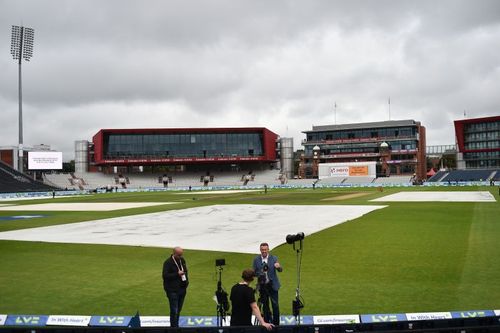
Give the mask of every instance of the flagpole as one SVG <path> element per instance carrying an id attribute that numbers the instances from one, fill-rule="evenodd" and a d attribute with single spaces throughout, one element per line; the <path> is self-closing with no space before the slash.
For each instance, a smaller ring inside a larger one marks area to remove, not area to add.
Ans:
<path id="1" fill-rule="evenodd" d="M 334 123 L 336 126 L 337 122 L 337 105 L 335 101 L 334 103 Z"/>
<path id="2" fill-rule="evenodd" d="M 388 101 L 388 105 L 389 109 L 388 107 L 389 111 L 389 120 L 391 120 L 391 108 L 390 97 L 389 97 Z"/>

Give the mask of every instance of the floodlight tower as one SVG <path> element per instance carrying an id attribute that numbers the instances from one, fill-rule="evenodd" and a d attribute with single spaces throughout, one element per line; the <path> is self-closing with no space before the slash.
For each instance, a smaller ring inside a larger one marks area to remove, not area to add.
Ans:
<path id="1" fill-rule="evenodd" d="M 21 26 L 12 26 L 11 43 L 11 53 L 14 60 L 18 60 L 18 81 L 19 103 L 19 153 L 18 170 L 23 173 L 23 128 L 22 105 L 22 84 L 21 65 L 23 59 L 29 61 L 33 54 L 34 29 Z"/>

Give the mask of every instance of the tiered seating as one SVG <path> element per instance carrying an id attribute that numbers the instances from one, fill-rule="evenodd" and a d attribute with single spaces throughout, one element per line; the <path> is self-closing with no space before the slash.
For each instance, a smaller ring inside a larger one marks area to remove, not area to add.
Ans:
<path id="1" fill-rule="evenodd" d="M 293 186 L 308 186 L 306 187 L 313 185 L 311 184 L 317 180 L 315 179 L 289 179 L 286 185 Z M 320 181 L 318 184 L 322 184 Z"/>
<path id="2" fill-rule="evenodd" d="M 411 183 L 412 177 L 413 176 L 392 176 L 388 177 L 382 177 L 375 179 L 374 183 L 383 185 L 384 184 L 390 185 L 393 184 L 407 184 Z"/>
<path id="3" fill-rule="evenodd" d="M 322 178 L 318 183 L 319 184 L 325 185 L 330 184 L 334 185 L 337 184 L 337 185 L 343 183 L 346 178 L 344 177 L 330 177 L 326 178 Z"/>
<path id="4" fill-rule="evenodd" d="M 202 186 L 203 184 L 200 180 L 200 173 L 196 172 L 191 173 L 189 172 L 184 172 L 182 173 L 176 173 L 172 174 L 172 187 L 181 187 L 198 186 Z"/>
<path id="5" fill-rule="evenodd" d="M 493 177 L 495 170 L 453 170 L 444 178 L 440 181 L 447 182 L 472 181 L 486 181 Z"/>
<path id="6" fill-rule="evenodd" d="M 239 171 L 230 171 L 210 172 L 211 180 L 207 186 L 225 187 L 223 186 L 244 186 L 244 179 L 250 174 L 250 179 L 247 183 L 248 186 L 264 186 L 281 185 L 280 174 L 280 170 L 262 170 L 252 171 L 241 170 Z M 78 188 L 78 186 L 89 190 L 111 186 L 121 188 L 121 184 L 116 182 L 118 175 L 110 174 L 109 175 L 98 173 L 75 173 L 74 175 L 68 174 L 47 174 L 46 176 L 49 181 L 62 187 L 69 188 Z M 139 188 L 164 188 L 162 180 L 164 173 L 160 174 L 143 173 L 141 174 L 122 174 L 122 178 L 128 179 L 126 187 L 132 189 Z M 167 174 L 171 181 L 167 184 L 169 188 L 183 188 L 191 186 L 194 187 L 204 186 L 201 180 L 206 175 L 202 172 L 168 172 Z M 374 178 L 370 177 L 361 177 L 333 178 L 324 178 L 316 183 L 320 185 L 357 184 L 371 183 Z M 310 186 L 314 179 L 286 179 L 285 185 L 296 186 Z"/>
<path id="7" fill-rule="evenodd" d="M 74 173 L 74 177 L 75 181 L 73 181 L 75 184 L 80 185 L 80 188 L 88 189 L 90 190 L 110 186 L 112 187 L 119 186 L 119 184 L 116 184 L 114 175 L 107 175 L 95 172 L 96 173 Z"/>
<path id="8" fill-rule="evenodd" d="M 45 184 L 44 184 L 33 179 L 15 170 L 2 162 L 0 162 L 0 193 L 30 192 L 43 192 L 55 190 L 59 189 Z"/>
<path id="9" fill-rule="evenodd" d="M 132 188 L 160 188 L 165 187 L 163 183 L 163 174 L 154 174 L 146 173 L 144 174 L 129 174 L 125 175 L 129 180 L 129 184 L 127 184 L 127 187 Z M 168 186 L 171 186 L 172 182 L 168 182 Z M 168 175 L 169 180 L 174 178 Z"/>
<path id="10" fill-rule="evenodd" d="M 247 186 L 281 185 L 280 170 L 267 170 L 249 171 L 242 170 L 238 171 L 230 171 L 210 172 L 209 176 L 211 180 L 207 186 L 221 187 L 240 186 L 244 185 L 244 179 L 249 178 Z M 396 176 L 376 178 L 372 177 L 338 177 L 324 178 L 320 180 L 308 179 L 287 179 L 284 185 L 295 186 L 310 186 L 314 181 L 319 186 L 354 185 L 365 185 L 370 184 L 375 185 L 410 184 L 412 176 Z M 47 180 L 63 188 L 79 188 L 92 189 L 112 186 L 121 188 L 121 184 L 116 182 L 117 175 L 108 175 L 97 173 L 85 173 L 76 175 L 64 174 L 46 174 Z M 453 172 L 445 171 L 439 171 L 427 182 L 446 181 L 449 177 L 451 182 L 460 181 L 487 181 L 491 179 L 500 180 L 500 171 L 494 170 L 458 170 Z M 168 188 L 182 188 L 203 186 L 203 180 L 207 173 L 203 172 L 168 172 L 167 175 L 170 180 Z M 164 188 L 162 180 L 164 174 L 144 174 L 123 174 L 121 178 L 128 179 L 126 188 Z"/>
<path id="11" fill-rule="evenodd" d="M 169 173 L 153 173 L 131 174 L 124 174 L 123 177 L 129 178 L 129 184 L 127 184 L 127 188 L 163 188 L 165 187 L 162 180 L 164 174 L 166 174 L 169 179 L 168 187 L 181 187 L 198 186 L 202 186 L 203 184 L 200 180 L 200 176 L 203 175 L 198 172 L 167 172 Z M 209 182 L 209 186 L 213 186 L 215 182 L 217 177 L 214 177 L 214 182 Z"/>
<path id="12" fill-rule="evenodd" d="M 427 182 L 438 182 L 446 176 L 447 176 L 449 172 L 447 171 L 442 171 L 444 170 L 440 171 L 439 171 L 432 176 L 432 177 L 427 180 Z"/>
<path id="13" fill-rule="evenodd" d="M 259 171 L 254 171 L 255 176 L 253 181 L 253 185 L 277 185 L 281 184 L 280 175 L 280 170 L 263 170 Z M 285 183 L 288 184 L 291 180 L 292 179 L 284 179 Z"/>
<path id="14" fill-rule="evenodd" d="M 208 185 L 215 186 L 236 186 L 243 185 L 243 182 L 242 177 L 247 174 L 240 172 L 219 172 L 217 173 L 211 173 L 212 176 L 213 174 L 213 181 Z M 249 182 L 247 183 L 252 183 L 251 176 Z"/>
<path id="15" fill-rule="evenodd" d="M 344 181 L 343 180 L 343 184 L 369 184 L 373 182 L 375 178 L 376 177 L 346 177 Z"/>
<path id="16" fill-rule="evenodd" d="M 44 177 L 44 181 L 50 185 L 54 185 L 62 189 L 78 189 L 78 187 L 73 180 L 72 182 L 71 179 L 73 179 L 72 175 L 68 173 L 47 173 L 42 177 Z"/>

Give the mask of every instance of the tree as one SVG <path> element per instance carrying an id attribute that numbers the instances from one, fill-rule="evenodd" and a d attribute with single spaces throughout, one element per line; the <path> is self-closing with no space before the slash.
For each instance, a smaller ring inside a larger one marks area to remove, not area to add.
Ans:
<path id="1" fill-rule="evenodd" d="M 72 160 L 68 162 L 63 162 L 63 167 L 62 171 L 66 173 L 75 172 L 75 162 L 76 161 Z"/>

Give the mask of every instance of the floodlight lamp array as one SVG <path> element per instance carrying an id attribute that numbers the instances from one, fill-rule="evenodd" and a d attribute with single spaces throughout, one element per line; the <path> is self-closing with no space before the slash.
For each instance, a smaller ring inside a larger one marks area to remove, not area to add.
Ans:
<path id="1" fill-rule="evenodd" d="M 17 26 L 12 26 L 11 43 L 11 53 L 14 59 L 17 60 L 19 59 L 19 51 L 21 44 L 21 27 Z"/>
<path id="2" fill-rule="evenodd" d="M 11 52 L 13 59 L 18 60 L 23 59 L 27 61 L 33 56 L 34 34 L 34 29 L 17 26 L 12 26 L 11 45 Z"/>
<path id="3" fill-rule="evenodd" d="M 24 28 L 24 38 L 23 53 L 23 57 L 27 62 L 31 58 L 33 54 L 34 34 L 34 29 L 30 28 Z"/>

